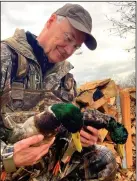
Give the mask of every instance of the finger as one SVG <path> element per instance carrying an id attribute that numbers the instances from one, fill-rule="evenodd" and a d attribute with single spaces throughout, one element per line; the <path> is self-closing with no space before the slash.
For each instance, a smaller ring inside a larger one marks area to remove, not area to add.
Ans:
<path id="1" fill-rule="evenodd" d="M 49 143 L 43 144 L 38 147 L 35 147 L 35 148 L 38 152 L 39 153 L 40 153 L 46 149 L 49 149 L 50 147 L 53 143 L 55 139 L 54 137 Z"/>
<path id="2" fill-rule="evenodd" d="M 44 144 L 46 145 L 42 145 L 38 148 L 36 148 L 37 150 L 37 155 L 36 160 L 38 160 L 43 156 L 48 153 L 49 149 L 51 145 L 52 144 Z"/>
<path id="3" fill-rule="evenodd" d="M 98 130 L 97 129 L 90 126 L 87 126 L 87 128 L 92 134 L 97 136 L 98 134 Z"/>
<path id="4" fill-rule="evenodd" d="M 89 145 L 82 143 L 82 147 L 89 147 Z"/>
<path id="5" fill-rule="evenodd" d="M 87 139 L 90 139 L 91 138 L 91 134 L 90 134 L 83 130 L 81 130 L 80 133 L 81 136 Z"/>
<path id="6" fill-rule="evenodd" d="M 41 149 L 39 153 L 40 153 L 37 159 L 39 159 L 43 156 L 48 153 L 49 149 L 54 142 L 55 141 L 55 137 L 47 144 L 41 145 Z M 38 151 L 39 151 L 39 150 L 38 149 Z"/>
<path id="7" fill-rule="evenodd" d="M 55 139 L 55 137 L 53 137 L 53 139 L 49 142 L 50 146 L 54 143 Z"/>
<path id="8" fill-rule="evenodd" d="M 37 160 L 38 160 L 42 157 L 48 153 L 49 149 L 49 148 L 50 147 L 46 148 L 38 155 Z"/>
<path id="9" fill-rule="evenodd" d="M 102 142 L 102 138 L 100 134 L 98 134 L 98 137 L 97 142 Z"/>
<path id="10" fill-rule="evenodd" d="M 86 145 L 90 146 L 96 143 L 94 140 L 88 140 L 83 137 L 80 138 L 82 144 L 86 144 Z"/>
<path id="11" fill-rule="evenodd" d="M 21 149 L 24 149 L 30 146 L 31 145 L 38 143 L 43 140 L 44 136 L 40 134 L 39 135 L 35 135 L 31 137 L 24 139 L 20 141 L 15 144 L 15 147 L 17 147 Z"/>
<path id="12" fill-rule="evenodd" d="M 36 144 L 42 141 L 44 137 L 42 134 L 38 134 L 40 135 L 35 135 L 31 137 L 27 138 L 24 140 L 24 144 L 28 145 L 29 146 Z"/>
<path id="13" fill-rule="evenodd" d="M 33 165 L 31 164 L 35 164 L 36 161 L 39 161 L 37 160 L 41 158 L 41 153 L 43 153 L 45 151 L 47 153 L 49 149 L 49 144 L 45 144 L 43 145 L 42 145 L 38 147 L 39 146 L 35 147 L 33 147 L 25 148 L 28 150 L 29 148 L 28 154 L 28 158 L 26 163 L 29 164 Z"/>

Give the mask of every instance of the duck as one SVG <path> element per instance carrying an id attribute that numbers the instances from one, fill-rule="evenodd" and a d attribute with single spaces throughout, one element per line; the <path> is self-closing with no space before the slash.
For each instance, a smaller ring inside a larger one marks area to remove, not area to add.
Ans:
<path id="1" fill-rule="evenodd" d="M 87 110 L 83 112 L 83 118 L 84 124 L 83 128 L 88 132 L 87 126 L 91 126 L 99 130 L 100 129 L 105 128 L 108 132 L 112 141 L 116 144 L 115 148 L 121 158 L 125 157 L 124 156 L 124 145 L 127 141 L 128 137 L 128 132 L 124 125 L 116 120 L 115 118 L 110 115 L 108 115 L 104 114 L 97 110 L 93 109 L 87 109 Z"/>
<path id="2" fill-rule="evenodd" d="M 53 137 L 55 137 L 60 131 L 61 127 L 64 127 L 67 131 L 71 133 L 73 141 L 77 151 L 81 153 L 82 147 L 80 140 L 80 130 L 82 129 L 83 125 L 82 113 L 78 107 L 71 103 L 58 103 L 52 105 L 48 107 L 48 109 L 27 119 L 24 123 L 20 124 L 16 124 L 12 129 L 11 133 L 8 140 L 9 143 L 14 143 L 18 141 L 29 137 L 38 134 L 43 134 L 44 136 L 44 143 L 47 143 L 51 141 Z"/>
<path id="3" fill-rule="evenodd" d="M 95 109 L 87 109 L 87 110 L 83 112 L 84 129 L 86 129 L 87 126 L 91 126 L 99 130 L 100 129 L 105 128 L 109 133 L 112 141 L 117 144 L 125 144 L 127 140 L 128 136 L 128 132 L 127 130 L 122 123 L 116 121 L 116 119 L 110 115 L 104 114 L 99 111 Z"/>

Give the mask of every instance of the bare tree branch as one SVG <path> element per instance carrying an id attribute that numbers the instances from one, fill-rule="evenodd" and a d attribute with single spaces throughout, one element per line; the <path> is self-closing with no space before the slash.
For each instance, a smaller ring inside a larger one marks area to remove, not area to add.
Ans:
<path id="1" fill-rule="evenodd" d="M 124 34 L 127 33 L 135 33 L 136 26 L 135 15 L 135 7 L 136 3 L 134 2 L 108 2 L 109 4 L 114 5 L 118 7 L 117 12 L 119 12 L 121 15 L 120 20 L 118 20 L 114 18 L 109 18 L 106 16 L 109 21 L 112 22 L 114 29 L 111 28 L 110 30 L 114 30 L 116 33 L 116 35 L 119 35 L 124 37 Z"/>
<path id="2" fill-rule="evenodd" d="M 126 88 L 131 87 L 135 87 L 136 85 L 136 78 L 134 70 L 132 73 L 127 76 L 126 76 L 124 80 L 118 79 L 116 81 L 117 84 L 121 86 L 119 87 Z"/>
<path id="3" fill-rule="evenodd" d="M 110 35 L 120 36 L 122 38 L 127 38 L 128 34 L 135 34 L 136 27 L 136 23 L 135 19 L 136 15 L 135 12 L 136 2 L 132 1 L 133 2 L 108 2 L 108 3 L 117 7 L 117 8 L 116 12 L 120 14 L 120 18 L 119 19 L 112 17 L 110 18 L 106 15 L 107 20 L 111 22 L 112 24 L 112 28 L 109 29 Z M 134 49 L 135 49 L 135 45 L 131 46 L 133 45 L 130 46 L 134 48 L 125 49 L 129 52 Z"/>

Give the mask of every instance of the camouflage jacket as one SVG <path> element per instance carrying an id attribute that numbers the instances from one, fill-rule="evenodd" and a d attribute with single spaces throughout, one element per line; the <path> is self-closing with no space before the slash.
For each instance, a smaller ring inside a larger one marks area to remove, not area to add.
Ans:
<path id="1" fill-rule="evenodd" d="M 47 92 L 51 92 L 64 101 L 72 101 L 76 95 L 76 83 L 72 75 L 68 73 L 73 67 L 68 61 L 65 61 L 54 64 L 52 68 L 47 71 L 45 75 L 42 75 L 42 71 L 40 65 L 37 60 L 30 45 L 28 44 L 24 30 L 19 30 L 17 29 L 13 37 L 7 39 L 2 42 L 1 47 L 1 61 L 2 69 L 1 91 L 7 90 L 11 88 L 11 98 L 16 102 L 13 106 L 15 110 L 17 107 L 21 107 L 21 110 L 27 110 L 35 106 L 39 101 L 43 99 L 44 94 Z M 71 79 L 72 86 L 70 86 L 70 82 L 68 82 L 68 79 Z M 28 103 L 28 98 L 32 98 L 30 103 Z M 16 75 L 13 71 L 13 66 L 16 72 Z M 11 78 L 11 74 L 13 75 Z"/>
<path id="2" fill-rule="evenodd" d="M 76 83 L 73 77 L 74 76 L 68 72 L 74 67 L 67 61 L 64 61 L 53 65 L 52 68 L 48 69 L 45 75 L 42 75 L 41 67 L 30 45 L 27 41 L 26 34 L 23 30 L 16 29 L 14 36 L 7 39 L 1 42 L 1 61 L 0 84 L 1 113 L 0 116 L 0 139 L 7 143 L 7 137 L 9 136 L 10 130 L 14 125 L 9 125 L 9 120 L 7 119 L 12 119 L 18 123 L 23 122 L 29 117 L 33 115 L 36 111 L 40 112 L 48 106 L 55 103 L 64 101 L 69 102 L 73 101 L 73 100 L 76 95 Z M 21 120 L 19 112 L 21 112 L 21 110 L 23 115 Z M 4 147 L 3 148 L 7 146 L 3 143 Z"/>
<path id="3" fill-rule="evenodd" d="M 54 64 L 52 68 L 47 71 L 45 75 L 42 75 L 41 67 L 36 58 L 34 54 L 30 45 L 28 44 L 24 30 L 16 29 L 14 36 L 5 40 L 1 44 L 1 73 L 2 77 L 1 82 L 1 92 L 2 96 L 1 99 L 2 103 L 2 107 L 8 103 L 8 109 L 13 111 L 22 110 L 24 111 L 32 109 L 41 101 L 45 100 L 46 103 L 47 98 L 49 102 L 49 95 L 52 97 L 50 102 L 47 103 L 50 105 L 55 102 L 60 100 L 68 102 L 72 101 L 76 95 L 76 83 L 73 77 L 74 76 L 68 72 L 74 67 L 67 61 L 65 61 Z M 7 106 L 6 111 L 7 113 Z"/>

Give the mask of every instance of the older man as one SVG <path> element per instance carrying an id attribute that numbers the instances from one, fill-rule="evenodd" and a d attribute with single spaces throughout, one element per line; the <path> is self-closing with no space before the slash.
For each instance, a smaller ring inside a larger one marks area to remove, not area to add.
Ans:
<path id="1" fill-rule="evenodd" d="M 37 135 L 20 141 L 12 145 L 6 145 L 8 136 L 10 136 L 10 130 L 13 126 L 7 126 L 7 112 L 24 110 L 22 111 L 35 110 L 37 103 L 43 100 L 49 105 L 54 102 L 58 102 L 59 99 L 65 102 L 72 102 L 76 96 L 76 83 L 72 76 L 69 72 L 73 67 L 66 59 L 70 57 L 83 43 L 91 50 L 95 49 L 97 45 L 95 38 L 91 35 L 92 25 L 92 20 L 89 13 L 81 6 L 76 4 L 67 4 L 54 12 L 46 23 L 40 35 L 36 37 L 32 33 L 17 29 L 15 32 L 14 36 L 5 40 L 1 44 L 1 62 L 2 68 L 1 75 L 1 101 L 2 105 L 1 114 L 1 129 L 2 151 L 2 167 L 3 171 L 1 176 L 3 180 L 30 180 L 34 178 L 38 180 L 59 180 L 64 177 L 60 174 L 55 177 L 52 173 L 53 171 L 49 163 L 46 162 L 48 151 L 54 140 L 53 140 L 48 144 L 42 145 L 38 147 L 32 145 L 39 142 L 43 139 L 43 135 Z M 80 133 L 83 147 L 89 147 L 95 144 L 98 138 L 98 131 L 92 127 L 88 127 L 88 133 L 82 129 Z M 92 179 L 92 174 L 85 175 L 84 171 L 84 167 L 80 167 L 81 173 L 77 169 L 75 175 L 69 173 L 67 178 L 65 173 L 64 178 L 70 180 L 85 180 Z M 43 157 L 45 166 L 39 170 L 35 164 L 28 172 L 26 167 L 34 164 Z M 46 92 L 52 92 L 52 95 L 49 100 L 46 96 Z M 71 86 L 67 87 L 67 81 L 71 76 Z M 88 152 L 85 150 L 82 155 Z M 65 162 L 62 169 L 65 167 Z M 93 178 L 95 178 L 95 174 Z"/>

